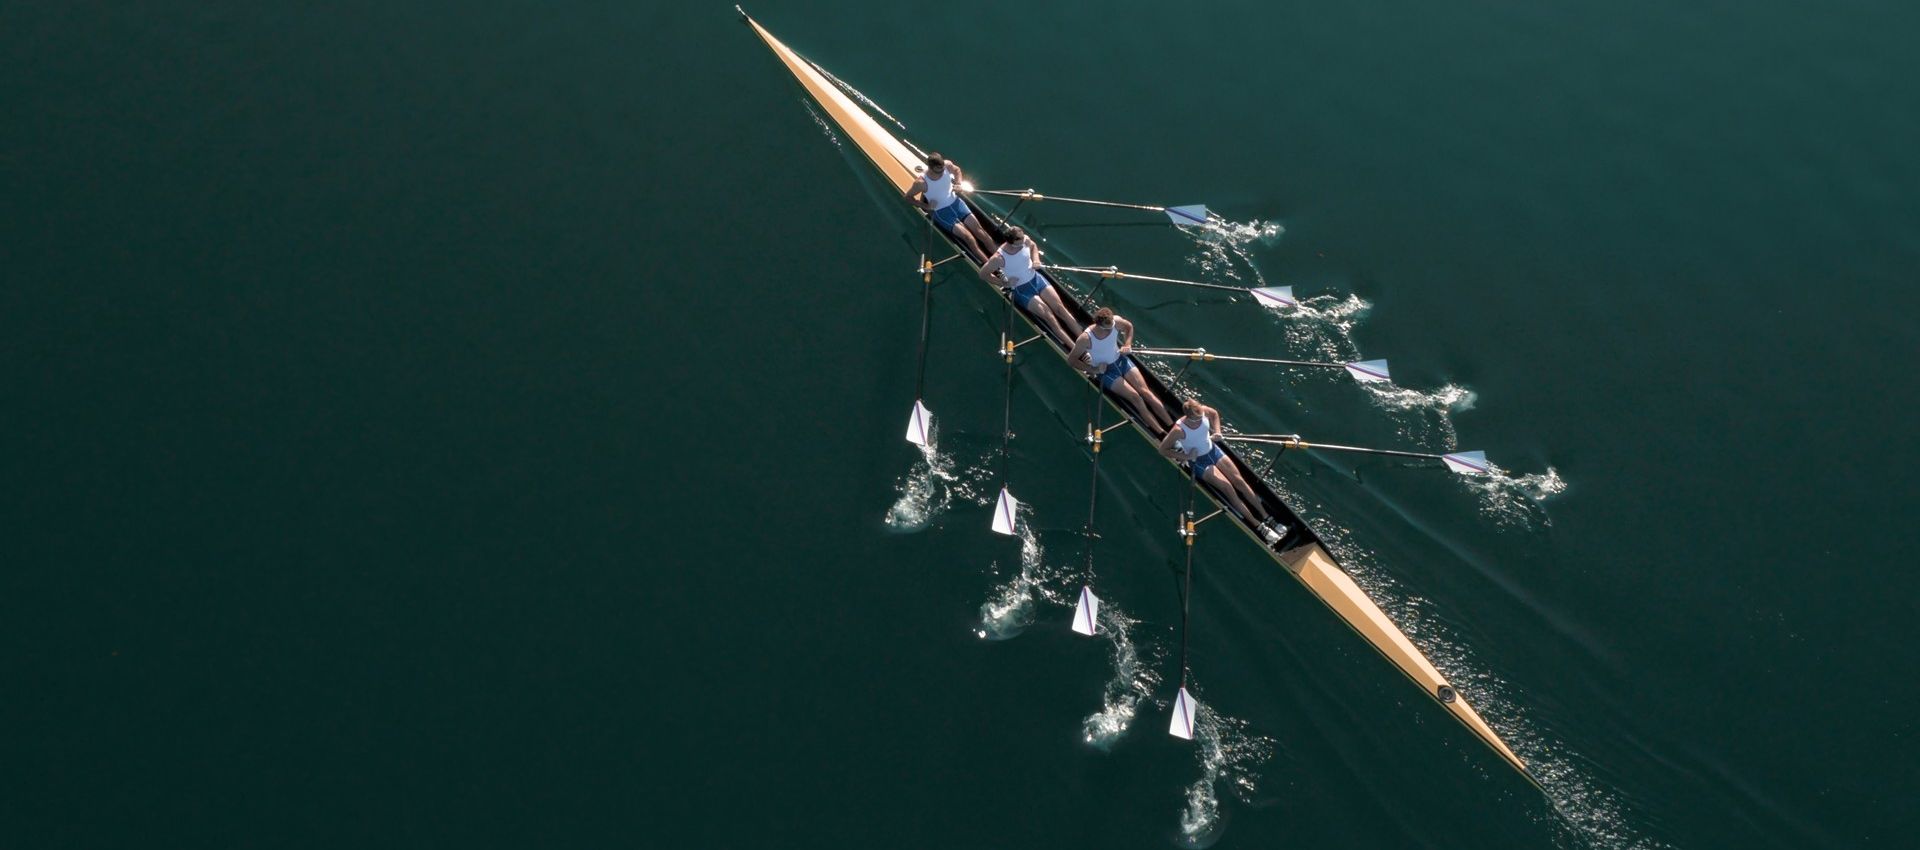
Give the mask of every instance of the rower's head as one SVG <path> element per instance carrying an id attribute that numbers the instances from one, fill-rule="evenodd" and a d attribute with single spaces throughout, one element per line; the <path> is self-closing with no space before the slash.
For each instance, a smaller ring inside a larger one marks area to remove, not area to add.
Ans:
<path id="1" fill-rule="evenodd" d="M 943 155 L 937 152 L 928 153 L 926 160 L 927 170 L 926 175 L 937 178 L 942 174 L 946 165 L 946 160 Z"/>
<path id="2" fill-rule="evenodd" d="M 1002 245 L 1002 250 L 1008 253 L 1017 253 L 1025 247 L 1026 235 L 1023 229 L 1017 226 L 1007 228 L 1005 232 L 1005 240 Z"/>
<path id="3" fill-rule="evenodd" d="M 1189 398 L 1184 401 L 1183 410 L 1186 416 L 1193 418 L 1200 418 L 1202 415 L 1203 407 L 1197 399 L 1193 398 Z"/>
<path id="4" fill-rule="evenodd" d="M 1115 317 L 1114 311 L 1110 308 L 1102 307 L 1095 312 L 1092 317 L 1095 324 L 1104 329 L 1113 328 Z"/>

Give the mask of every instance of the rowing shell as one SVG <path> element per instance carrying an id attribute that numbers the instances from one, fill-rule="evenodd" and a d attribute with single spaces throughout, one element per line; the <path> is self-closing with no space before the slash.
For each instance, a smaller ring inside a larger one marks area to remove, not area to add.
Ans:
<path id="1" fill-rule="evenodd" d="M 1247 523 L 1230 510 L 1223 513 L 1254 542 L 1422 690 L 1531 783 L 1539 784 L 1526 765 L 1407 637 L 1344 572 L 1308 525 L 1258 476 L 1249 476 L 1249 482 L 1269 512 L 1283 518 L 1292 531 L 1274 545 L 1262 541 Z M 924 166 L 922 159 L 811 65 L 742 11 L 742 16 L 836 127 L 903 197 Z M 1133 429 L 1151 443 L 1159 442 L 1127 408 L 1102 391 L 1109 405 L 1133 421 Z M 1150 370 L 1141 369 L 1151 388 L 1166 404 L 1177 407 L 1178 399 Z M 1068 352 L 1022 310 L 1015 310 L 1064 362 Z M 993 219 L 967 201 L 982 225 L 998 239 L 1001 235 Z M 1087 312 L 1071 298 L 1062 301 L 1083 325 L 1091 320 Z M 956 243 L 953 247 L 972 265 L 972 258 Z M 1218 505 L 1220 500 L 1207 488 L 1198 488 Z M 1234 456 L 1232 448 L 1221 444 L 1222 452 Z M 1071 292 L 1054 279 L 1061 292 Z M 1243 469 L 1253 469 L 1235 456 Z"/>

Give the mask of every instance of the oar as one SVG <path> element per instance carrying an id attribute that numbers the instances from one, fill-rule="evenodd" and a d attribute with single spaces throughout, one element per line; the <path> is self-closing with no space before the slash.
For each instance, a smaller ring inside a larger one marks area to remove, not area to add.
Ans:
<path id="1" fill-rule="evenodd" d="M 1097 537 L 1094 526 L 1096 513 L 1100 458 L 1104 429 L 1096 427 L 1096 420 L 1090 417 L 1087 426 L 1087 437 L 1092 453 L 1089 511 L 1085 533 L 1085 546 L 1083 572 L 1085 582 L 1077 602 L 1071 628 L 1074 632 L 1089 636 L 1096 634 L 1100 601 L 1092 590 L 1094 545 Z M 1097 416 L 1099 408 L 1095 407 L 1090 413 Z"/>
<path id="2" fill-rule="evenodd" d="M 1271 434 L 1225 434 L 1222 439 L 1229 442 L 1242 442 L 1282 446 L 1297 449 L 1321 449 L 1397 457 L 1439 460 L 1451 471 L 1465 475 L 1482 475 L 1492 473 L 1494 469 L 1482 451 L 1472 451 L 1441 454 L 1372 448 L 1308 442 L 1295 435 Z"/>
<path id="3" fill-rule="evenodd" d="M 1209 362 L 1222 361 L 1259 363 L 1301 367 L 1344 368 L 1355 380 L 1364 383 L 1390 382 L 1388 363 L 1385 359 L 1367 361 L 1345 362 L 1324 362 L 1240 356 L 1216 355 L 1203 348 L 1189 349 L 1134 347 L 1131 351 L 1137 355 L 1165 357 L 1185 357 L 1193 361 Z"/>
<path id="4" fill-rule="evenodd" d="M 1169 726 L 1169 734 L 1182 739 L 1193 740 L 1197 705 L 1187 689 L 1189 668 L 1188 661 L 1188 642 L 1193 573 L 1193 545 L 1198 532 L 1189 501 L 1187 509 L 1182 513 L 1180 531 L 1186 545 L 1186 562 L 1182 600 L 1182 617 L 1179 654 L 1180 680 Z M 1189 500 L 1196 483 L 1186 491 Z"/>
<path id="5" fill-rule="evenodd" d="M 923 279 L 922 321 L 918 354 L 916 396 L 905 435 L 908 441 L 918 446 L 925 447 L 931 443 L 931 414 L 923 402 L 928 347 L 931 281 L 934 264 L 930 261 L 927 251 L 921 255 L 919 270 Z M 931 249 L 933 225 L 930 217 L 928 223 L 927 250 Z"/>
<path id="6" fill-rule="evenodd" d="M 1227 286 L 1227 284 L 1209 284 L 1200 280 L 1181 280 L 1181 278 L 1157 278 L 1151 274 L 1136 274 L 1120 271 L 1115 267 L 1106 267 L 1106 269 L 1089 269 L 1075 265 L 1052 265 L 1045 263 L 1034 268 L 1057 272 L 1079 272 L 1079 274 L 1098 274 L 1101 280 L 1145 280 L 1151 284 L 1173 284 L 1173 286 L 1191 286 L 1200 290 L 1227 290 L 1227 292 L 1260 292 L 1260 290 L 1249 290 L 1244 286 Z"/>
<path id="7" fill-rule="evenodd" d="M 1008 463 L 1010 455 L 1011 425 L 1011 402 L 1013 387 L 1013 372 L 1015 356 L 1015 344 L 1011 338 L 1013 301 L 1010 297 L 1006 302 L 1006 313 L 1001 344 L 1001 353 L 1005 362 L 1005 403 L 1003 417 L 1003 446 L 1000 462 L 1002 485 L 996 504 L 991 529 L 996 533 L 1011 536 L 1016 534 L 1016 523 L 1019 501 L 1010 494 L 1008 482 Z"/>
<path id="8" fill-rule="evenodd" d="M 1101 286 L 1094 286 L 1094 290 L 1106 285 L 1107 280 L 1145 280 L 1150 284 L 1168 284 L 1172 286 L 1189 286 L 1198 290 L 1224 290 L 1228 292 L 1245 292 L 1266 307 L 1291 307 L 1301 302 L 1295 297 L 1293 286 L 1262 286 L 1258 288 L 1249 288 L 1224 284 L 1209 284 L 1203 280 L 1182 280 L 1178 278 L 1161 278 L 1152 274 L 1136 274 L 1120 271 L 1114 267 L 1103 269 L 1087 269 L 1073 265 L 1037 265 L 1036 269 L 1060 272 L 1078 272 L 1082 274 L 1099 274 Z"/>
<path id="9" fill-rule="evenodd" d="M 1177 206 L 1168 206 L 1137 204 L 1046 195 L 1030 188 L 1021 190 L 969 190 L 974 193 L 1019 198 L 1021 203 L 1028 201 L 1053 201 L 1083 205 L 1159 212 L 1167 215 L 1172 224 L 1186 226 L 1205 225 L 1209 218 L 1209 212 L 1204 204 Z"/>

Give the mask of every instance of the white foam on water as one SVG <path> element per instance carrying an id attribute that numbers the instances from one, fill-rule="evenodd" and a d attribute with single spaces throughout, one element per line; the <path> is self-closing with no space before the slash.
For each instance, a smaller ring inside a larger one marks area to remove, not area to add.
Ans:
<path id="1" fill-rule="evenodd" d="M 1503 527 L 1527 530 L 1551 526 L 1551 518 L 1542 504 L 1547 500 L 1566 491 L 1568 484 L 1553 467 L 1549 466 L 1544 473 L 1517 474 L 1495 467 L 1488 474 L 1463 476 L 1472 490 L 1479 496 L 1481 514 Z"/>
<path id="2" fill-rule="evenodd" d="M 938 449 L 938 432 L 936 427 L 929 432 L 927 445 L 919 446 L 921 457 L 896 484 L 897 498 L 885 515 L 885 522 L 891 530 L 904 533 L 923 530 L 948 509 L 954 496 L 954 486 L 961 478 L 956 474 L 954 458 Z"/>
<path id="3" fill-rule="evenodd" d="M 1303 356 L 1338 362 L 1365 360 L 1353 335 L 1373 305 L 1356 294 L 1304 296 L 1291 306 L 1274 306 L 1261 301 L 1260 306 L 1282 322 L 1282 332 L 1290 348 Z M 1187 260 L 1209 278 L 1260 287 L 1268 282 L 1255 263 L 1252 249 L 1275 239 L 1285 231 L 1278 223 L 1255 221 L 1245 223 L 1217 220 L 1204 227 L 1183 228 L 1199 250 Z M 1451 414 L 1471 408 L 1476 398 L 1471 389 L 1451 384 L 1432 390 L 1420 390 L 1387 384 L 1365 384 L 1365 388 L 1379 407 L 1399 417 L 1403 434 L 1419 442 L 1435 441 L 1452 446 L 1456 433 Z"/>
<path id="4" fill-rule="evenodd" d="M 1132 631 L 1137 622 L 1109 602 L 1102 607 L 1097 635 L 1108 641 L 1114 673 L 1103 689 L 1101 709 L 1085 717 L 1082 726 L 1083 741 L 1099 749 L 1108 750 L 1125 734 L 1138 713 L 1139 706 L 1150 697 L 1160 682 L 1157 663 L 1160 652 L 1150 652 L 1147 660 L 1143 660 L 1133 640 Z"/>
<path id="5" fill-rule="evenodd" d="M 1452 413 L 1472 409 L 1478 398 L 1472 390 L 1456 384 L 1447 384 L 1437 389 L 1423 390 L 1382 383 L 1361 385 L 1377 407 L 1395 414 L 1404 414 L 1397 418 L 1399 434 L 1418 444 L 1457 445 L 1458 435 L 1452 417 Z"/>
<path id="6" fill-rule="evenodd" d="M 1213 245 L 1227 251 L 1245 251 L 1249 245 L 1272 243 L 1285 233 L 1285 227 L 1278 222 L 1254 219 L 1243 222 L 1237 222 L 1215 215 L 1210 215 L 1205 225 L 1179 225 L 1178 229 L 1203 245 Z"/>
<path id="7" fill-rule="evenodd" d="M 1203 848 L 1212 845 L 1221 836 L 1223 824 L 1218 790 L 1223 787 L 1244 802 L 1253 802 L 1259 776 L 1256 769 L 1271 759 L 1275 751 L 1274 739 L 1250 733 L 1247 722 L 1218 713 L 1196 693 L 1198 704 L 1195 744 L 1201 775 L 1187 790 L 1185 806 L 1180 815 L 1180 843 L 1182 847 Z"/>
<path id="8" fill-rule="evenodd" d="M 980 621 L 974 632 L 978 638 L 989 640 L 1003 640 L 1018 636 L 1035 620 L 1035 607 L 1042 602 L 1069 608 L 1074 601 L 1066 587 L 1064 570 L 1048 567 L 1044 561 L 1045 553 L 1030 525 L 1030 506 L 1022 502 L 1018 508 L 1015 531 L 1021 545 L 1018 572 L 992 589 L 980 608 Z"/>

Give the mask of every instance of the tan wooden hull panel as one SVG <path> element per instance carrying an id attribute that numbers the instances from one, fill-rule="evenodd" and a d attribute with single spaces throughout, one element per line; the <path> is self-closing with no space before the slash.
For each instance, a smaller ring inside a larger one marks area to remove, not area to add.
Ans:
<path id="1" fill-rule="evenodd" d="M 1383 655 L 1513 766 L 1530 777 L 1525 764 L 1484 721 L 1457 690 L 1451 702 L 1440 701 L 1440 687 L 1449 684 L 1444 677 L 1406 636 L 1332 559 L 1318 543 L 1311 543 L 1282 554 L 1282 561 L 1303 584 Z"/>
<path id="2" fill-rule="evenodd" d="M 828 114 L 833 123 L 865 154 L 898 191 L 904 194 L 917 177 L 916 170 L 924 165 L 922 160 L 804 60 L 749 17 L 747 22 Z"/>

